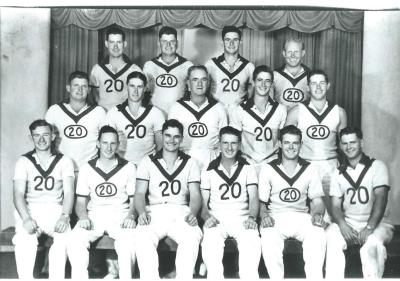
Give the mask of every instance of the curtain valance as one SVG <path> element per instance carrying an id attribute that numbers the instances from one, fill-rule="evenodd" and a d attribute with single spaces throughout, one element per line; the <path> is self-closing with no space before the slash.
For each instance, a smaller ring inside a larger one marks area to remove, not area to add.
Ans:
<path id="1" fill-rule="evenodd" d="M 255 30 L 268 31 L 273 31 L 287 27 L 300 32 L 310 33 L 325 30 L 332 27 L 342 31 L 353 32 L 361 32 L 363 23 L 363 11 L 302 11 L 280 10 L 256 10 L 242 9 L 232 10 L 224 9 L 210 10 L 206 9 L 202 10 L 194 9 L 88 9 L 66 8 L 52 8 L 52 18 L 55 28 L 59 28 L 71 25 L 75 25 L 85 29 L 96 30 L 104 28 L 112 24 L 117 24 L 123 27 L 134 29 L 149 27 L 159 24 L 172 26 L 176 28 L 191 28 L 199 25 L 203 25 L 213 29 L 221 29 L 226 25 L 245 26 Z"/>

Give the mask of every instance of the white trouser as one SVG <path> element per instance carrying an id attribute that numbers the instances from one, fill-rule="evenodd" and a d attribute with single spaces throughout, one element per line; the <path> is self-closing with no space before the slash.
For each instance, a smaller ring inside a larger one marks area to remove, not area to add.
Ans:
<path id="1" fill-rule="evenodd" d="M 220 223 L 216 226 L 211 228 L 203 227 L 204 235 L 202 245 L 202 256 L 208 270 L 207 278 L 212 279 L 224 279 L 222 261 L 224 252 L 225 240 L 229 237 L 236 239 L 239 255 L 239 272 L 240 278 L 249 279 L 259 279 L 258 270 L 261 254 L 261 244 L 258 229 L 245 229 L 243 223 L 248 217 L 233 217 L 235 218 L 224 217 L 224 218 L 216 216 Z"/>
<path id="2" fill-rule="evenodd" d="M 318 160 L 310 161 L 316 167 L 321 180 L 324 193 L 324 203 L 327 210 L 324 217 L 324 220 L 329 223 L 333 221 L 331 217 L 331 206 L 330 193 L 329 195 L 330 189 L 330 184 L 331 178 L 335 170 L 338 166 L 338 161 L 335 157 L 334 159 L 324 160 Z"/>
<path id="3" fill-rule="evenodd" d="M 157 247 L 160 240 L 167 236 L 175 241 L 178 245 L 175 262 L 176 268 L 176 278 L 185 279 L 192 279 L 194 267 L 196 262 L 200 243 L 202 236 L 202 232 L 198 226 L 190 226 L 183 218 L 188 214 L 190 210 L 188 206 L 184 205 L 164 204 L 148 206 L 148 210 L 151 217 L 151 221 L 149 225 L 143 226 L 139 225 L 137 228 L 137 244 L 136 251 L 140 276 L 142 278 L 151 280 L 160 278 L 158 270 L 159 266 Z"/>
<path id="4" fill-rule="evenodd" d="M 119 277 L 125 279 L 132 279 L 132 262 L 135 262 L 135 257 L 136 229 L 121 228 L 121 224 L 128 214 L 128 210 L 113 212 L 107 211 L 103 212 L 95 211 L 89 212 L 89 217 L 92 223 L 92 230 L 87 230 L 76 225 L 72 231 L 68 240 L 67 250 L 72 269 L 72 278 L 88 279 L 89 251 L 90 243 L 95 241 L 106 233 L 115 240 L 114 244 L 115 250 L 118 256 L 119 270 Z"/>
<path id="5" fill-rule="evenodd" d="M 290 238 L 294 238 L 302 242 L 303 253 L 303 257 L 305 265 L 304 270 L 307 278 L 312 278 L 316 280 L 320 280 L 324 277 L 322 272 L 326 249 L 326 240 L 325 233 L 323 228 L 312 225 L 310 214 L 297 212 L 285 212 L 279 213 L 271 214 L 275 221 L 274 227 L 260 228 L 261 237 L 262 253 L 266 267 L 268 271 L 270 278 L 284 278 L 283 252 L 285 239 Z"/>
<path id="6" fill-rule="evenodd" d="M 46 234 L 53 237 L 53 243 L 49 250 L 49 279 L 65 279 L 65 266 L 67 257 L 66 248 L 67 238 L 70 231 L 69 226 L 65 233 L 60 233 L 54 232 L 54 228 L 62 212 L 62 206 L 57 204 L 32 204 L 28 206 L 28 210 L 31 216 L 36 222 L 42 233 Z M 18 277 L 21 279 L 32 279 L 37 250 L 38 240 L 38 236 L 36 233 L 32 234 L 28 233 L 23 226 L 23 222 L 16 210 L 14 214 L 16 223 L 16 233 L 12 240 L 15 247 L 15 254 Z"/>
<path id="7" fill-rule="evenodd" d="M 371 235 L 369 235 L 365 243 L 360 247 L 360 256 L 364 278 L 381 278 L 384 272 L 384 267 L 387 254 L 384 244 L 391 241 L 393 234 L 393 225 L 381 222 Z M 347 244 L 341 233 L 339 226 L 335 223 L 329 226 L 326 231 L 327 237 L 326 275 L 326 278 L 339 279 L 344 278 L 345 266 L 345 256 L 343 250 L 347 249 Z M 350 226 L 357 231 L 359 231 L 366 226 L 366 223 L 354 223 Z"/>

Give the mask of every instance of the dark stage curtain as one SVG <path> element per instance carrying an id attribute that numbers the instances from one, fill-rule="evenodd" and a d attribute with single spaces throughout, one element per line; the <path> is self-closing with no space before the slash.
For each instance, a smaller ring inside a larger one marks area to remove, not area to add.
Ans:
<path id="1" fill-rule="evenodd" d="M 105 56 L 104 44 L 106 27 L 112 24 L 118 24 L 125 30 L 128 44 L 127 55 L 142 68 L 145 62 L 158 54 L 158 31 L 161 25 L 169 25 L 178 28 L 179 53 L 184 49 L 184 37 L 185 29 L 194 28 L 201 30 L 220 29 L 225 25 L 234 25 L 243 27 L 241 54 L 257 65 L 266 64 L 275 69 L 284 63 L 281 53 L 284 40 L 289 37 L 299 37 L 305 42 L 306 48 L 305 64 L 311 68 L 321 68 L 327 72 L 331 82 L 330 100 L 344 107 L 348 116 L 348 124 L 361 126 L 362 39 L 363 11 L 308 11 L 264 10 L 203 10 L 119 9 L 69 9 L 57 8 L 52 10 L 52 25 L 51 60 L 49 105 L 65 100 L 67 94 L 65 90 L 68 74 L 77 69 L 90 72 L 92 66 Z M 194 58 L 193 63 L 204 63 L 208 58 Z"/>

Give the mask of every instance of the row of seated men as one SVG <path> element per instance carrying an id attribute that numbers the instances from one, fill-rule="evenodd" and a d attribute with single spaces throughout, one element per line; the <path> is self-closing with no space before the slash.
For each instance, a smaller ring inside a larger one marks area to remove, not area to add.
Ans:
<path id="1" fill-rule="evenodd" d="M 200 242 L 209 277 L 222 278 L 223 241 L 229 236 L 238 241 L 240 277 L 256 278 L 261 251 L 270 277 L 283 277 L 282 251 L 284 239 L 291 237 L 302 240 L 306 276 L 322 278 L 322 268 L 327 244 L 327 276 L 343 276 L 344 262 L 342 250 L 349 244 L 360 244 L 364 276 L 382 277 L 386 255 L 384 244 L 391 239 L 393 227 L 383 221 L 389 186 L 386 166 L 380 161 L 368 158 L 362 151 L 362 132 L 347 125 L 346 114 L 342 108 L 327 101 L 330 82 L 323 70 L 306 70 L 300 63 L 305 48 L 299 40 L 291 39 L 285 43 L 286 66 L 279 73 L 264 65 L 251 68 L 249 79 L 251 96 L 243 91 L 239 79 L 250 63 L 238 55 L 241 32 L 233 26 L 223 29 L 224 55 L 211 61 L 218 67 L 213 70 L 208 66 L 190 65 L 180 83 L 187 88 L 185 93 L 178 93 L 176 75 L 170 74 L 184 64 L 176 52 L 176 30 L 166 27 L 160 30 L 161 56 L 145 64 L 144 75 L 139 69 L 129 70 L 132 65 L 123 55 L 125 45 L 124 34 L 114 28 L 108 30 L 106 44 L 109 51 L 109 64 L 99 64 L 92 69 L 91 78 L 81 70 L 71 73 L 66 89 L 69 94 L 68 101 L 50 106 L 43 120 L 33 122 L 30 129 L 35 149 L 18 159 L 14 180 L 14 199 L 16 210 L 16 234 L 13 240 L 19 277 L 31 278 L 38 236 L 43 232 L 55 237 L 49 255 L 50 277 L 63 278 L 66 255 L 71 261 L 73 277 L 87 277 L 89 243 L 106 233 L 114 238 L 119 262 L 119 277 L 130 278 L 132 262 L 137 258 L 141 278 L 158 278 L 158 261 L 156 247 L 161 238 L 169 236 L 178 243 L 176 262 L 177 277 L 188 278 L 192 276 Z M 289 88 L 279 96 L 279 80 L 283 77 L 290 82 L 305 80 L 305 90 Z M 90 84 L 98 86 L 98 106 L 87 104 Z M 79 219 L 75 228 L 70 232 L 69 219 L 74 203 L 76 193 L 75 211 Z M 340 166 L 337 159 L 336 140 L 340 131 L 340 149 L 346 157 Z M 293 65 L 300 68 L 301 79 L 290 74 Z M 146 71 L 152 64 L 165 72 Z M 197 217 L 204 219 L 203 233 L 198 226 Z M 95 79 L 96 70 L 108 79 Z M 215 79 L 215 73 L 228 78 Z M 112 97 L 122 99 L 104 103 Z M 298 97 L 305 97 L 310 96 L 302 103 Z M 306 204 L 307 197 L 311 201 L 310 208 Z"/>

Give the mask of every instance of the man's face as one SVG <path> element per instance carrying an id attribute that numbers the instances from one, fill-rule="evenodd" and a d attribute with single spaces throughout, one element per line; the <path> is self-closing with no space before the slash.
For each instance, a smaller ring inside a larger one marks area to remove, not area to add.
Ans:
<path id="1" fill-rule="evenodd" d="M 192 95 L 200 96 L 204 96 L 206 94 L 209 80 L 207 73 L 204 70 L 200 69 L 196 69 L 192 71 L 191 72 L 188 79 L 188 88 Z"/>
<path id="2" fill-rule="evenodd" d="M 183 139 L 183 137 L 178 128 L 174 127 L 168 127 L 162 134 L 163 148 L 165 151 L 174 152 L 178 151 L 181 143 Z"/>
<path id="3" fill-rule="evenodd" d="M 254 82 L 255 86 L 255 92 L 257 95 L 264 96 L 268 96 L 268 94 L 269 92 L 273 81 L 272 80 L 271 74 L 267 72 L 260 72 L 257 76 Z"/>
<path id="4" fill-rule="evenodd" d="M 324 75 L 320 74 L 315 74 L 310 77 L 310 81 L 308 86 L 311 94 L 311 97 L 315 100 L 321 100 L 326 98 L 327 92 L 330 86 L 330 83 L 327 83 L 327 82 Z"/>
<path id="5" fill-rule="evenodd" d="M 220 146 L 221 154 L 223 159 L 235 159 L 239 150 L 240 144 L 238 136 L 231 134 L 223 134 L 221 137 L 220 142 Z"/>
<path id="6" fill-rule="evenodd" d="M 113 159 L 115 156 L 119 144 L 117 135 L 115 133 L 111 132 L 106 132 L 108 133 L 103 133 L 100 138 L 101 139 L 97 141 L 97 146 L 99 149 L 100 154 L 100 158 L 105 159 Z"/>
<path id="7" fill-rule="evenodd" d="M 288 160 L 293 160 L 297 159 L 300 151 L 301 143 L 300 138 L 298 135 L 290 134 L 284 134 L 282 138 L 281 144 L 282 152 L 282 157 Z"/>
<path id="8" fill-rule="evenodd" d="M 34 145 L 36 151 L 45 151 L 50 150 L 52 142 L 55 138 L 55 135 L 48 126 L 39 126 L 31 132 L 31 135 Z"/>
<path id="9" fill-rule="evenodd" d="M 353 134 L 346 134 L 341 137 L 340 142 L 340 147 L 343 152 L 346 156 L 347 159 L 350 160 L 354 159 L 360 156 L 362 152 L 362 148 L 363 144 L 362 140 L 357 137 L 355 133 L 351 133 Z"/>
<path id="10" fill-rule="evenodd" d="M 174 34 L 163 34 L 159 40 L 161 52 L 164 55 L 175 55 L 177 50 L 178 42 Z"/>
<path id="11" fill-rule="evenodd" d="M 122 56 L 124 49 L 125 48 L 127 43 L 122 39 L 122 35 L 120 34 L 110 34 L 105 42 L 105 45 L 108 50 L 110 57 L 117 58 Z"/>
<path id="12" fill-rule="evenodd" d="M 300 65 L 303 57 L 305 54 L 305 50 L 302 50 L 302 44 L 297 42 L 293 42 L 291 41 L 286 44 L 285 50 L 282 51 L 282 54 L 285 59 L 286 65 L 287 65 L 291 67 L 296 67 Z"/>
<path id="13" fill-rule="evenodd" d="M 225 34 L 223 42 L 224 48 L 224 52 L 228 54 L 236 54 L 239 52 L 239 48 L 240 42 L 239 34 L 235 32 L 229 32 Z"/>
<path id="14" fill-rule="evenodd" d="M 87 96 L 89 91 L 88 81 L 84 78 L 74 78 L 66 88 L 67 90 L 70 94 L 70 100 L 77 101 L 86 101 Z"/>
<path id="15" fill-rule="evenodd" d="M 137 78 L 130 78 L 127 85 L 128 95 L 128 99 L 133 102 L 138 102 L 142 100 L 144 95 L 145 89 L 144 83 L 141 79 Z"/>

